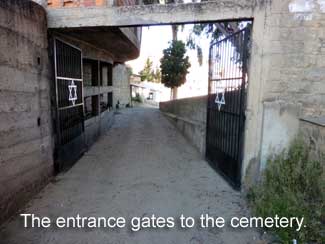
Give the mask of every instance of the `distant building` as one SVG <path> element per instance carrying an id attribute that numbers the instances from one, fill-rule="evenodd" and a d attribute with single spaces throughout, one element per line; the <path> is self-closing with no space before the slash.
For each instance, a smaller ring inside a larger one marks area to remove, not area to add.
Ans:
<path id="1" fill-rule="evenodd" d="M 141 80 L 141 76 L 136 74 L 132 74 L 130 77 L 130 83 L 134 84 L 138 84 L 142 82 Z"/>
<path id="2" fill-rule="evenodd" d="M 143 82 L 139 83 L 130 83 L 131 89 L 132 98 L 141 97 L 142 101 L 149 101 L 156 102 L 157 104 L 161 101 L 162 95 L 162 84 L 160 84 L 149 82 Z"/>

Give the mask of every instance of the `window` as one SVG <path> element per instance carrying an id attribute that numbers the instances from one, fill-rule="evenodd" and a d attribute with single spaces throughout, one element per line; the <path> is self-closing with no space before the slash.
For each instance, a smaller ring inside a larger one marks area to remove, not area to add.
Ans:
<path id="1" fill-rule="evenodd" d="M 101 113 L 107 110 L 108 108 L 107 98 L 107 94 L 100 94 L 100 103 Z"/>
<path id="2" fill-rule="evenodd" d="M 111 92 L 110 91 L 107 95 L 107 100 L 108 106 L 109 108 L 113 108 L 113 93 Z"/>
<path id="3" fill-rule="evenodd" d="M 84 99 L 85 117 L 86 120 L 93 117 L 98 115 L 98 96 L 88 96 L 90 97 L 85 97 Z"/>
<path id="4" fill-rule="evenodd" d="M 112 78 L 113 67 L 112 64 L 105 62 L 101 62 L 100 66 L 101 68 L 101 74 L 100 85 L 103 86 L 111 86 L 113 85 Z"/>
<path id="5" fill-rule="evenodd" d="M 98 61 L 89 59 L 84 59 L 83 62 L 83 78 L 84 86 L 98 86 Z"/>

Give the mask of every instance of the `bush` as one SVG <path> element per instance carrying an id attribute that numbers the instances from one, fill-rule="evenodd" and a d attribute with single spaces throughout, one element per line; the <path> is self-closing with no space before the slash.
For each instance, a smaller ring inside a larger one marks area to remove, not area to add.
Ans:
<path id="1" fill-rule="evenodd" d="M 132 101 L 140 103 L 143 103 L 143 100 L 139 93 L 138 94 L 137 92 L 136 97 L 132 97 Z"/>
<path id="2" fill-rule="evenodd" d="M 248 198 L 255 215 L 263 217 L 279 215 L 281 217 L 304 217 L 305 229 L 304 227 L 298 232 L 293 228 L 284 228 L 272 229 L 272 232 L 276 234 L 284 243 L 292 243 L 292 239 L 297 239 L 299 243 L 316 243 L 318 244 L 325 243 L 325 188 L 324 159 L 322 162 L 311 160 L 307 146 L 300 139 L 296 139 L 288 150 L 270 158 L 260 183 L 249 191 Z"/>

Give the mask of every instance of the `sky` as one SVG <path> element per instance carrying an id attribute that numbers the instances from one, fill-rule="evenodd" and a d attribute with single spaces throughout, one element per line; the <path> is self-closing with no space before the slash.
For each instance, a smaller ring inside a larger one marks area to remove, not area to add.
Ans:
<path id="1" fill-rule="evenodd" d="M 172 33 L 171 26 L 151 26 L 151 27 L 142 27 L 142 40 L 140 54 L 140 58 L 126 63 L 132 67 L 134 73 L 137 74 L 142 70 L 148 57 L 153 61 L 153 68 L 160 67 L 160 60 L 163 54 L 163 50 L 169 46 L 169 43 L 172 39 Z M 188 50 L 187 53 L 190 59 L 191 67 L 187 76 L 187 82 L 178 89 L 178 98 L 182 98 L 194 96 L 205 95 L 207 94 L 208 84 L 208 61 L 209 39 L 204 36 L 198 39 L 203 49 L 203 63 L 201 67 L 198 62 L 196 50 Z M 193 25 L 185 25 L 183 31 L 180 29 L 178 33 L 178 39 L 186 42 Z"/>

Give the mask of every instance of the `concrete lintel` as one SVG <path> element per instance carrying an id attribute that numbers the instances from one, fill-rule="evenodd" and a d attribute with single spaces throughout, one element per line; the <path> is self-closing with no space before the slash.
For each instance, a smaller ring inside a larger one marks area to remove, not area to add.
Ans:
<path id="1" fill-rule="evenodd" d="M 60 28 L 74 28 L 87 27 L 110 26 L 144 26 L 151 25 L 174 24 L 197 22 L 219 21 L 233 19 L 252 19 L 256 2 L 251 0 L 238 0 L 234 1 L 224 0 L 219 1 L 181 4 L 153 5 L 143 5 L 116 7 L 107 6 L 105 7 L 78 8 L 61 8 L 55 9 L 51 8 L 47 9 L 48 15 L 48 27 L 53 29 Z"/>

